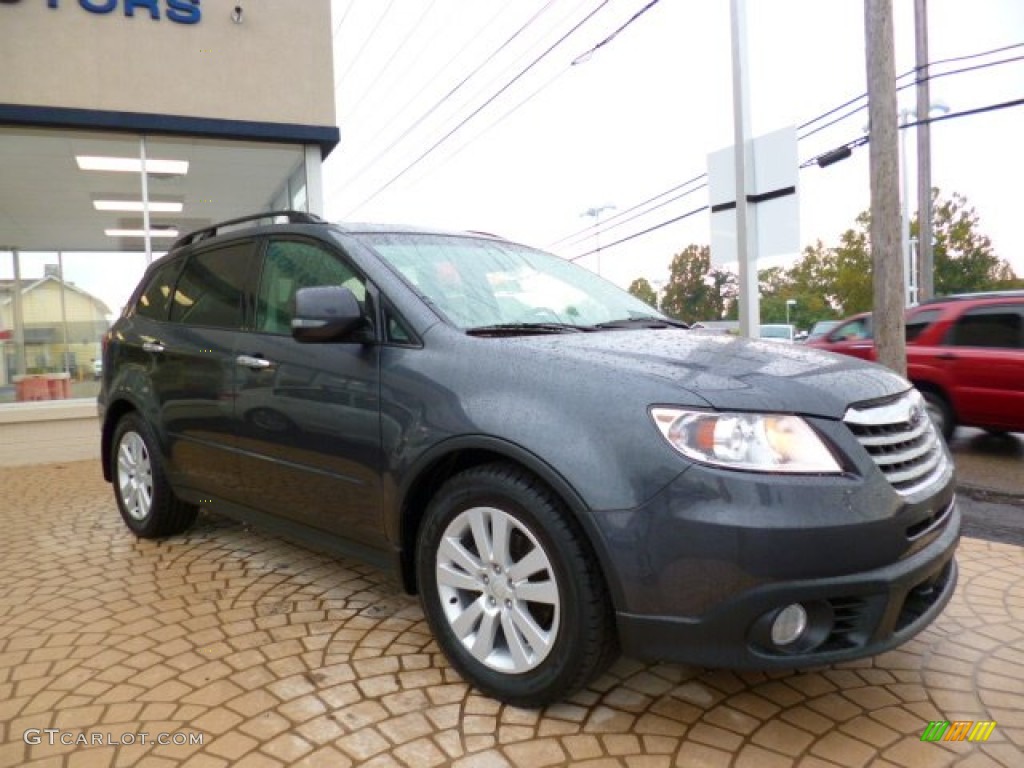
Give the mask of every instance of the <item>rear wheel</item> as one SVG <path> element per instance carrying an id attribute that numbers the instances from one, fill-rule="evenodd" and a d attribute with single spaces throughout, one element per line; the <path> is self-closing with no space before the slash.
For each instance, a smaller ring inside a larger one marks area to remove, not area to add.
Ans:
<path id="1" fill-rule="evenodd" d="M 614 657 L 616 648 L 612 614 L 604 586 L 591 555 L 558 500 L 532 476 L 509 465 L 493 464 L 468 470 L 447 482 L 428 506 L 417 548 L 417 572 L 425 613 L 441 648 L 465 680 L 490 696 L 517 706 L 538 707 L 568 696 L 599 674 Z"/>
<path id="2" fill-rule="evenodd" d="M 176 498 L 166 479 L 152 430 L 148 424 L 135 413 L 128 413 L 119 421 L 114 433 L 110 460 L 115 496 L 123 520 L 136 535 L 143 538 L 154 538 L 182 533 L 194 522 L 198 508 Z"/>

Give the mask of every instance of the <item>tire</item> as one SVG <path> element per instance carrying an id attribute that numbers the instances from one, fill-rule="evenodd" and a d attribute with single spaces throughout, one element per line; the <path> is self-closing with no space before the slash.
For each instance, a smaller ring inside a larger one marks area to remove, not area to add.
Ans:
<path id="1" fill-rule="evenodd" d="M 611 606 L 598 566 L 558 499 L 534 477 L 508 464 L 489 464 L 467 470 L 448 481 L 429 503 L 417 543 L 417 574 L 425 615 L 441 649 L 464 679 L 485 694 L 515 706 L 535 708 L 560 700 L 586 685 L 609 665 L 618 652 Z M 498 531 L 504 531 L 506 544 L 494 547 Z"/>
<path id="2" fill-rule="evenodd" d="M 118 508 L 126 525 L 140 538 L 156 538 L 178 534 L 189 528 L 196 518 L 197 508 L 180 500 L 174 495 L 163 471 L 162 460 L 151 428 L 137 413 L 127 413 L 118 423 L 114 432 L 110 457 L 110 471 Z"/>
<path id="3" fill-rule="evenodd" d="M 956 427 L 955 417 L 946 399 L 941 395 L 933 391 L 925 390 L 920 392 L 925 400 L 926 409 L 936 428 L 947 442 L 951 439 Z"/>

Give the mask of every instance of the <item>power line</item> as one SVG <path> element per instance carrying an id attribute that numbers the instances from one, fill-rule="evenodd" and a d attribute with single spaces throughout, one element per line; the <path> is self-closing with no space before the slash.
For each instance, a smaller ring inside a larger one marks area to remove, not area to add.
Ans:
<path id="1" fill-rule="evenodd" d="M 684 182 L 651 197 L 606 219 L 606 222 L 611 222 L 665 196 L 683 188 L 690 184 L 700 180 L 706 177 L 707 173 L 702 173 Z M 562 238 L 549 244 L 548 248 L 555 246 L 584 234 L 592 234 L 594 228 L 588 227 Z"/>
<path id="2" fill-rule="evenodd" d="M 349 211 L 349 215 L 377 197 L 439 147 L 477 115 L 498 98 L 535 66 L 552 52 L 610 2 L 610 0 L 603 0 L 599 5 L 548 48 L 489 98 L 398 173 L 382 186 Z"/>
<path id="3" fill-rule="evenodd" d="M 408 31 L 382 66 L 378 68 L 377 73 L 369 85 L 365 87 L 355 103 L 349 108 L 351 112 L 355 113 L 366 98 L 373 90 L 412 36 L 419 28 L 420 24 L 436 4 L 437 0 L 431 0 L 417 19 L 410 27 Z"/>
<path id="4" fill-rule="evenodd" d="M 549 0 L 542 7 L 496 49 L 492 52 L 466 76 L 430 107 L 426 112 L 422 114 L 384 149 L 377 153 L 374 157 L 348 178 L 348 184 L 360 177 L 368 170 L 375 167 L 380 160 L 396 146 L 404 140 L 417 128 L 441 107 L 445 102 L 449 100 L 498 55 L 517 39 L 528 28 L 549 8 L 554 4 L 554 0 Z M 493 22 L 498 15 L 494 15 L 486 26 Z M 442 69 L 447 67 L 455 58 L 454 56 Z M 369 201 L 369 199 L 360 204 L 357 208 Z M 465 50 L 465 45 L 460 52 Z"/>
<path id="5" fill-rule="evenodd" d="M 661 0 L 651 0 L 622 25 L 617 29 L 593 47 L 573 60 L 571 64 L 573 66 L 584 62 L 590 59 L 597 50 L 613 41 L 619 34 L 631 25 Z"/>
<path id="6" fill-rule="evenodd" d="M 706 188 L 708 184 L 704 183 L 672 197 L 644 210 L 640 211 L 609 226 L 604 226 L 599 229 L 595 226 L 587 230 L 581 231 L 580 235 L 571 242 L 566 244 L 566 248 L 577 245 L 587 237 L 595 234 L 602 235 L 625 224 L 648 215 L 668 205 Z M 607 223 L 611 219 L 604 221 Z"/>
<path id="7" fill-rule="evenodd" d="M 988 105 L 981 107 L 936 116 L 903 125 L 901 128 L 910 128 L 923 123 L 930 123 L 987 113 L 1020 106 L 1024 106 L 1024 97 L 1012 100 Z M 710 205 L 704 205 L 681 215 L 665 221 L 616 241 L 602 245 L 600 250 L 606 250 L 621 244 L 645 235 L 709 209 Z M 598 252 L 596 248 L 567 260 L 573 262 Z M 853 141 L 846 145 L 852 147 L 867 143 L 868 137 L 864 136 L 859 139 Z M 824 153 L 799 165 L 801 169 L 814 164 L 818 158 L 830 153 Z"/>
<path id="8" fill-rule="evenodd" d="M 991 62 L 932 74 L 926 79 L 930 81 L 940 78 L 993 67 L 1024 60 L 1024 56 L 1018 56 Z M 814 129 L 803 134 L 798 138 L 805 139 L 851 117 L 866 108 L 864 104 Z M 897 87 L 897 92 L 916 86 L 917 80 Z M 841 106 L 848 106 L 861 98 L 865 98 L 866 94 L 847 103 Z M 803 125 L 811 124 L 821 119 L 820 117 Z M 831 110 L 828 114 L 831 114 L 838 110 Z"/>
<path id="9" fill-rule="evenodd" d="M 601 246 L 600 250 L 603 250 L 614 247 L 685 219 L 709 209 L 709 205 L 704 205 L 681 215 L 648 228 L 611 243 L 607 244 Z M 588 256 L 597 253 L 599 249 L 596 248 L 567 260 L 573 262 Z"/>
<path id="10" fill-rule="evenodd" d="M 347 76 L 361 56 L 366 47 L 373 38 L 384 20 L 388 15 L 396 0 L 389 0 L 388 4 L 372 29 L 370 33 L 365 39 L 345 70 L 343 74 L 339 77 L 335 86 L 335 94 L 340 89 L 341 85 Z"/>
<path id="11" fill-rule="evenodd" d="M 1024 43 L 1017 43 L 980 52 L 937 60 L 929 63 L 929 68 L 957 62 L 971 60 L 1023 47 Z M 842 110 L 868 97 L 866 92 L 797 126 L 801 130 Z M 929 74 L 928 80 L 934 79 L 938 77 L 969 71 L 975 68 L 964 68 L 941 73 Z M 897 76 L 897 81 L 918 73 L 919 69 L 915 67 Z M 1014 58 L 1003 61 L 982 65 L 978 68 L 1019 60 Z M 917 84 L 917 78 L 911 83 L 899 86 L 897 90 L 902 90 Z M 848 114 L 854 114 L 864 107 L 860 107 Z"/>

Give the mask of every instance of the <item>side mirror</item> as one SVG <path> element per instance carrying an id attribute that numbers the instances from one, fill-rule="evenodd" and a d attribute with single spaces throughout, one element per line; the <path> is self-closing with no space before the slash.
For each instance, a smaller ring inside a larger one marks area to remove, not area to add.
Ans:
<path id="1" fill-rule="evenodd" d="M 352 291 L 345 286 L 316 286 L 298 289 L 295 295 L 295 310 L 292 322 L 292 335 L 295 340 L 305 343 L 316 343 L 346 341 L 353 342 L 363 342 L 368 340 L 365 334 L 359 333 L 371 327 Z"/>

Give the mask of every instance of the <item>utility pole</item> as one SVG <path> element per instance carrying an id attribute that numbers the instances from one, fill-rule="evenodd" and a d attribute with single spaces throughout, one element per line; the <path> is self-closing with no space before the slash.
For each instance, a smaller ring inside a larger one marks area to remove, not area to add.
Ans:
<path id="1" fill-rule="evenodd" d="M 901 215 L 898 170 L 898 119 L 895 74 L 892 0 L 865 0 L 865 34 L 869 124 L 871 215 L 870 235 L 873 269 L 873 323 L 877 361 L 902 375 L 906 376 L 906 347 L 904 331 L 905 304 L 903 262 L 901 255 Z"/>
<path id="2" fill-rule="evenodd" d="M 739 331 L 741 336 L 756 339 L 760 337 L 760 301 L 758 276 L 756 219 L 747 199 L 748 189 L 752 188 L 750 153 L 751 133 L 746 12 L 746 0 L 731 0 L 730 8 L 734 126 L 734 140 L 736 219 L 738 270 Z"/>
<path id="3" fill-rule="evenodd" d="M 930 125 L 927 121 L 931 110 L 929 87 L 927 0 L 915 0 L 916 103 L 917 120 L 922 121 L 917 127 L 918 193 L 918 259 L 919 277 L 918 282 L 918 302 L 932 298 L 934 294 L 934 271 L 932 221 Z"/>

